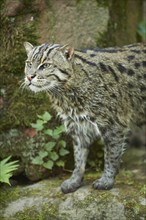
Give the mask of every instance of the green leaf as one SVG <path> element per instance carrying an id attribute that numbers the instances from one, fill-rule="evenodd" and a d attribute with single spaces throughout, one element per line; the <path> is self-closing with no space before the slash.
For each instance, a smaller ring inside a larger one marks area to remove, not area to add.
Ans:
<path id="1" fill-rule="evenodd" d="M 43 130 L 44 126 L 43 127 L 44 122 L 42 120 L 38 119 L 36 123 L 31 123 L 31 126 L 37 130 L 38 131 L 39 131 Z"/>
<path id="2" fill-rule="evenodd" d="M 10 184 L 9 180 L 12 175 L 13 175 L 12 172 L 13 171 L 17 169 L 19 165 L 18 166 L 18 161 L 16 161 L 8 162 L 8 160 L 12 157 L 10 156 L 5 159 L 1 161 L 0 162 L 0 182 L 8 183 L 10 186 Z"/>
<path id="3" fill-rule="evenodd" d="M 36 124 L 39 125 L 43 125 L 44 123 L 44 121 L 40 119 L 37 119 Z"/>
<path id="4" fill-rule="evenodd" d="M 56 165 L 60 167 L 64 167 L 65 163 L 64 161 L 60 160 L 56 162 Z"/>
<path id="5" fill-rule="evenodd" d="M 62 147 L 65 148 L 66 146 L 66 142 L 62 140 L 61 141 L 60 140 L 58 144 Z"/>
<path id="6" fill-rule="evenodd" d="M 39 157 L 43 159 L 44 158 L 47 156 L 48 156 L 48 152 L 46 151 L 39 151 Z"/>
<path id="7" fill-rule="evenodd" d="M 56 161 L 59 157 L 57 153 L 55 152 L 51 152 L 49 155 L 50 158 L 54 161 Z"/>
<path id="8" fill-rule="evenodd" d="M 47 142 L 49 143 L 45 144 L 45 146 L 44 146 L 46 150 L 50 152 L 55 146 L 56 144 L 56 142 Z"/>
<path id="9" fill-rule="evenodd" d="M 54 135 L 58 135 L 64 132 L 65 132 L 65 127 L 62 125 L 60 126 L 53 130 L 55 131 L 54 132 L 53 131 Z"/>
<path id="10" fill-rule="evenodd" d="M 50 121 L 52 117 L 50 114 L 51 113 L 45 112 L 43 115 L 43 119 L 46 121 Z"/>
<path id="11" fill-rule="evenodd" d="M 40 156 L 36 156 L 36 157 L 32 159 L 32 163 L 38 165 L 42 165 L 44 162 Z"/>
<path id="12" fill-rule="evenodd" d="M 70 153 L 69 152 L 69 151 L 63 148 L 62 147 L 59 151 L 60 156 L 64 156 Z"/>
<path id="13" fill-rule="evenodd" d="M 143 20 L 143 21 L 139 23 L 137 30 L 138 34 L 144 39 L 146 39 L 146 20 Z"/>
<path id="14" fill-rule="evenodd" d="M 44 167 L 48 169 L 52 169 L 52 168 L 54 164 L 54 162 L 50 160 L 44 163 L 43 164 Z"/>
<path id="15" fill-rule="evenodd" d="M 53 130 L 49 129 L 48 129 L 44 131 L 44 133 L 52 137 L 53 135 Z"/>
<path id="16" fill-rule="evenodd" d="M 65 132 L 65 129 L 63 125 L 60 126 L 53 130 L 53 132 L 52 136 L 55 140 L 59 139 L 62 133 Z"/>
<path id="17" fill-rule="evenodd" d="M 42 115 L 38 115 L 38 117 L 44 121 L 44 123 L 45 123 L 51 120 L 52 116 L 47 112 L 46 112 Z"/>
<path id="18" fill-rule="evenodd" d="M 59 139 L 61 135 L 53 133 L 52 138 L 56 140 L 58 140 Z"/>

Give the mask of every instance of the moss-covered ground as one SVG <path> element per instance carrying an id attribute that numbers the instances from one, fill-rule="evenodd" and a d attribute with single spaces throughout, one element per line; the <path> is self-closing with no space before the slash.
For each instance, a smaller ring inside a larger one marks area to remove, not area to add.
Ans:
<path id="1" fill-rule="evenodd" d="M 10 219 L 27 220 L 33 219 L 38 220 L 68 219 L 68 217 L 73 210 L 76 210 L 78 216 L 79 211 L 81 212 L 85 212 L 88 217 L 88 208 L 91 206 L 91 210 L 96 205 L 97 211 L 99 206 L 101 210 L 102 209 L 110 205 L 121 204 L 124 208 L 124 213 L 125 219 L 135 220 L 144 219 L 145 217 L 145 201 L 146 189 L 143 163 L 144 151 L 135 149 L 132 151 L 130 151 L 130 155 L 125 157 L 129 157 L 130 165 L 127 165 L 127 158 L 124 158 L 126 166 L 127 167 L 122 169 L 116 180 L 115 186 L 112 190 L 108 191 L 101 191 L 92 189 L 92 183 L 95 179 L 100 177 L 101 173 L 99 172 L 93 172 L 89 171 L 86 173 L 84 186 L 74 193 L 65 195 L 60 191 L 60 186 L 64 179 L 68 178 L 68 175 L 61 175 L 56 178 L 52 178 L 45 180 L 39 182 L 32 185 L 21 186 L 19 185 L 8 187 L 10 186 L 2 185 L 0 189 L 1 209 L 1 219 L 5 220 Z M 71 208 L 69 208 L 67 211 L 63 206 L 68 203 Z M 60 211 L 61 207 L 63 207 L 63 211 Z M 106 216 L 106 209 L 104 215 Z M 133 161 L 131 158 L 132 153 Z M 103 219 L 107 219 L 106 217 Z"/>

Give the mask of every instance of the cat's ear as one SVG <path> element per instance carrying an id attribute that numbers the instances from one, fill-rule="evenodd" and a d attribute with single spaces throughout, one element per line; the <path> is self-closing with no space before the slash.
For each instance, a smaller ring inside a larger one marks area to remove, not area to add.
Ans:
<path id="1" fill-rule="evenodd" d="M 24 42 L 24 46 L 26 50 L 27 54 L 32 50 L 34 46 L 30 43 L 28 42 Z"/>
<path id="2" fill-rule="evenodd" d="M 66 45 L 62 46 L 60 49 L 59 47 L 60 52 L 61 50 L 65 56 L 68 60 L 71 60 L 73 56 L 74 52 L 74 48 L 68 45 Z"/>

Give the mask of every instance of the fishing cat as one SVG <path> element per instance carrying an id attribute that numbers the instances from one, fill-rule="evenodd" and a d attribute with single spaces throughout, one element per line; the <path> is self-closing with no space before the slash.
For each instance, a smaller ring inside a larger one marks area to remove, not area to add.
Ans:
<path id="1" fill-rule="evenodd" d="M 146 62 L 145 58 L 146 54 L 146 45 L 142 44 L 135 44 L 126 46 L 102 49 L 98 48 L 94 49 L 75 50 L 67 45 L 63 46 L 56 44 L 43 44 L 39 46 L 34 46 L 26 41 L 24 44 L 27 54 L 27 58 L 25 66 L 25 78 L 24 83 L 26 87 L 35 92 L 46 91 L 49 95 L 54 108 L 64 124 L 67 132 L 72 136 L 73 142 L 75 162 L 75 168 L 70 179 L 66 180 L 61 186 L 62 192 L 67 193 L 72 192 L 78 189 L 82 185 L 86 162 L 90 146 L 96 139 L 103 138 L 105 147 L 104 160 L 105 159 L 103 176 L 92 184 L 95 189 L 111 189 L 114 184 L 115 177 L 119 169 L 120 159 L 123 153 L 125 146 L 128 141 L 128 137 L 134 128 L 142 126 L 146 124 Z"/>

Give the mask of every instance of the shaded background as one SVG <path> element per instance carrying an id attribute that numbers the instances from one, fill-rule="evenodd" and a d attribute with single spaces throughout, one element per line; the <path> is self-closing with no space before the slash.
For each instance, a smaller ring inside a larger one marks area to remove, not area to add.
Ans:
<path id="1" fill-rule="evenodd" d="M 26 58 L 23 42 L 28 41 L 36 45 L 46 42 L 50 43 L 69 44 L 77 48 L 90 48 L 97 47 L 120 46 L 141 41 L 145 39 L 141 33 L 141 26 L 139 26 L 144 19 L 144 0 L 53 0 L 0 0 L 0 7 L 1 16 L 0 25 L 0 35 L 1 39 L 0 48 L 0 58 L 1 62 L 0 69 L 0 152 L 2 158 L 12 155 L 14 159 L 19 159 L 21 165 L 17 173 L 24 173 L 30 180 L 37 180 L 43 178 L 47 175 L 44 168 L 35 166 L 31 164 L 31 156 L 40 150 L 34 146 L 30 140 L 35 136 L 34 132 L 31 128 L 30 123 L 36 121 L 37 114 L 41 114 L 47 110 L 53 114 L 48 98 L 45 94 L 35 94 L 19 89 L 24 76 L 24 62 Z M 50 127 L 58 124 L 55 118 L 50 124 Z M 65 137 L 70 149 L 71 144 L 69 139 Z M 100 147 L 98 153 L 100 156 Z M 67 166 L 70 167 L 69 162 Z"/>

